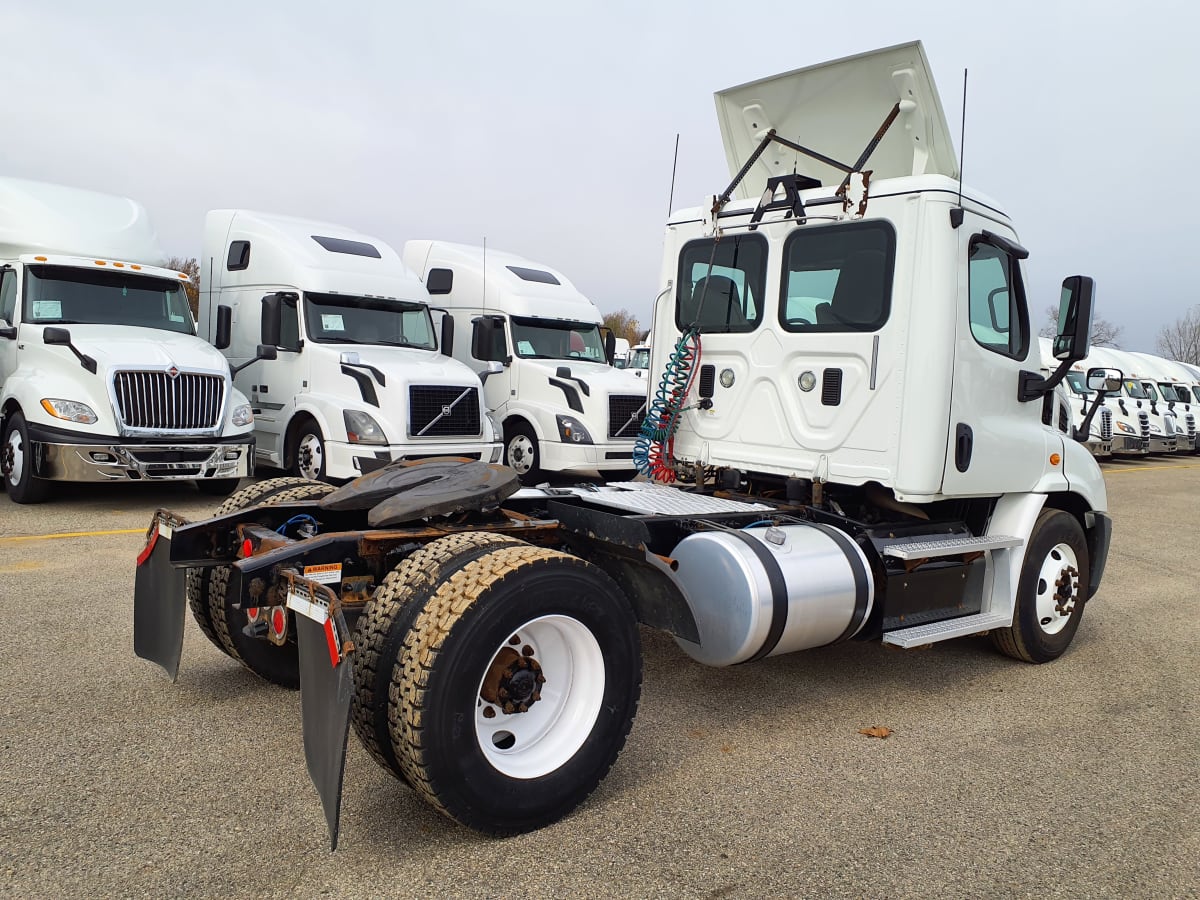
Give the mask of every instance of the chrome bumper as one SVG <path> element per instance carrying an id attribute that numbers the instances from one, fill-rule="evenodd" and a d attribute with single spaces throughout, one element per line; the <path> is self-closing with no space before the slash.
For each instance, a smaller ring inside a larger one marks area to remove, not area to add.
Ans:
<path id="1" fill-rule="evenodd" d="M 1145 455 L 1149 453 L 1146 439 L 1118 433 L 1114 433 L 1112 440 L 1112 450 L 1115 455 Z"/>
<path id="2" fill-rule="evenodd" d="M 88 482 L 127 480 L 163 481 L 241 478 L 253 475 L 253 441 L 233 444 L 145 444 L 131 445 L 109 444 L 68 444 L 48 442 L 32 442 L 37 477 L 53 480 Z"/>
<path id="3" fill-rule="evenodd" d="M 1166 437 L 1151 435 L 1148 440 L 1149 448 L 1149 453 L 1173 453 L 1179 451 L 1177 436 Z"/>

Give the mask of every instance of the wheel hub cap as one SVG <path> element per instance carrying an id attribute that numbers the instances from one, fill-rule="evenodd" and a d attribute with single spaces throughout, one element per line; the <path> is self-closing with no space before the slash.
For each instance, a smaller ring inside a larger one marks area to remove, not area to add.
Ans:
<path id="1" fill-rule="evenodd" d="M 495 657 L 481 687 L 480 696 L 489 703 L 499 707 L 506 713 L 510 714 L 527 712 L 531 706 L 541 700 L 541 686 L 546 680 L 539 663 L 532 655 L 531 648 L 526 648 L 530 655 L 523 655 L 510 647 L 505 647 Z"/>

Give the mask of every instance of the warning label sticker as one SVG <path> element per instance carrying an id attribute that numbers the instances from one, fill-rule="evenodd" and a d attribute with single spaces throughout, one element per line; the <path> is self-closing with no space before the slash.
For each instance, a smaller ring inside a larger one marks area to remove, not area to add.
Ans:
<path id="1" fill-rule="evenodd" d="M 303 577 L 314 582 L 325 584 L 338 584 L 342 579 L 341 573 L 342 567 L 341 563 L 304 566 Z"/>

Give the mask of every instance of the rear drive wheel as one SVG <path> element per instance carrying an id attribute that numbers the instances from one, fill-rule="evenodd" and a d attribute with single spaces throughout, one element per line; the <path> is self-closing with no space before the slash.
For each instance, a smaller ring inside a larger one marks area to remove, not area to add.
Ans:
<path id="1" fill-rule="evenodd" d="M 612 580 L 599 569 L 569 554 L 531 546 L 496 549 L 460 568 L 426 600 L 407 635 L 389 690 L 389 721 L 393 750 L 407 781 L 441 812 L 467 826 L 494 835 L 517 834 L 545 826 L 568 814 L 598 786 L 621 750 L 637 710 L 642 675 L 638 629 L 630 604 Z"/>
<path id="2" fill-rule="evenodd" d="M 388 691 L 397 659 L 413 621 L 425 602 L 444 580 L 467 563 L 497 548 L 516 545 L 529 546 L 515 538 L 488 532 L 464 532 L 442 538 L 425 545 L 407 557 L 386 576 L 363 611 L 354 637 L 355 651 L 353 655 L 355 693 L 352 708 L 352 723 L 362 743 L 380 765 L 400 779 L 404 776 L 393 750 L 389 734 L 388 713 Z"/>
<path id="3" fill-rule="evenodd" d="M 208 638 L 224 652 L 263 678 L 276 684 L 294 689 L 299 687 L 298 654 L 294 641 L 279 647 L 265 640 L 248 636 L 242 630 L 248 623 L 247 612 L 226 607 L 226 599 L 230 570 L 227 565 L 206 569 L 192 569 L 188 571 L 186 586 L 189 603 L 196 620 Z M 268 505 L 314 499 L 324 496 L 334 489 L 331 485 L 292 477 L 284 477 L 252 484 L 226 499 L 214 515 L 222 515 L 259 504 Z"/>
<path id="4" fill-rule="evenodd" d="M 22 504 L 38 503 L 45 499 L 49 491 L 50 482 L 34 477 L 34 463 L 32 446 L 28 436 L 28 429 L 22 412 L 13 412 L 9 417 L 3 436 L 3 444 L 0 450 L 0 468 L 3 472 L 5 488 L 14 502 Z"/>
<path id="5" fill-rule="evenodd" d="M 296 476 L 311 480 L 323 480 L 326 474 L 325 445 L 319 426 L 315 422 L 309 421 L 302 426 L 297 434 L 291 471 Z"/>
<path id="6" fill-rule="evenodd" d="M 532 428 L 524 422 L 514 421 L 505 425 L 505 464 L 516 471 L 522 484 L 533 485 L 541 481 L 540 455 L 537 438 Z"/>
<path id="7" fill-rule="evenodd" d="M 993 644 L 1004 654 L 1027 662 L 1042 663 L 1057 659 L 1069 646 L 1078 628 L 1089 591 L 1090 567 L 1086 538 L 1078 521 L 1065 511 L 1044 510 L 1036 522 L 1025 557 L 1019 581 L 1013 626 L 991 631 Z"/>

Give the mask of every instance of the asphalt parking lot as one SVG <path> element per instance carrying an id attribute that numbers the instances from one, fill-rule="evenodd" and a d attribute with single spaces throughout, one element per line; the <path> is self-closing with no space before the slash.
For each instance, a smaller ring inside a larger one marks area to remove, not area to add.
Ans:
<path id="1" fill-rule="evenodd" d="M 1200 457 L 1105 465 L 1116 534 L 1105 581 L 1066 657 L 1037 667 L 999 656 L 982 638 L 961 639 L 916 652 L 856 642 L 719 671 L 692 663 L 668 638 L 644 630 L 646 669 L 641 708 L 625 750 L 598 792 L 570 817 L 540 832 L 504 840 L 481 837 L 444 819 L 374 764 L 352 737 L 347 765 L 340 849 L 330 855 L 319 802 L 304 770 L 298 696 L 262 683 L 215 649 L 189 621 L 178 683 L 132 653 L 133 564 L 152 510 L 164 505 L 197 519 L 217 504 L 188 487 L 86 486 L 43 506 L 21 507 L 0 496 L 0 742 L 0 895 L 18 897 L 300 896 L 637 897 L 879 896 L 1196 897 L 1200 876 L 1200 653 L 1196 567 Z M 877 724 L 894 730 L 885 741 L 858 733 Z"/>

